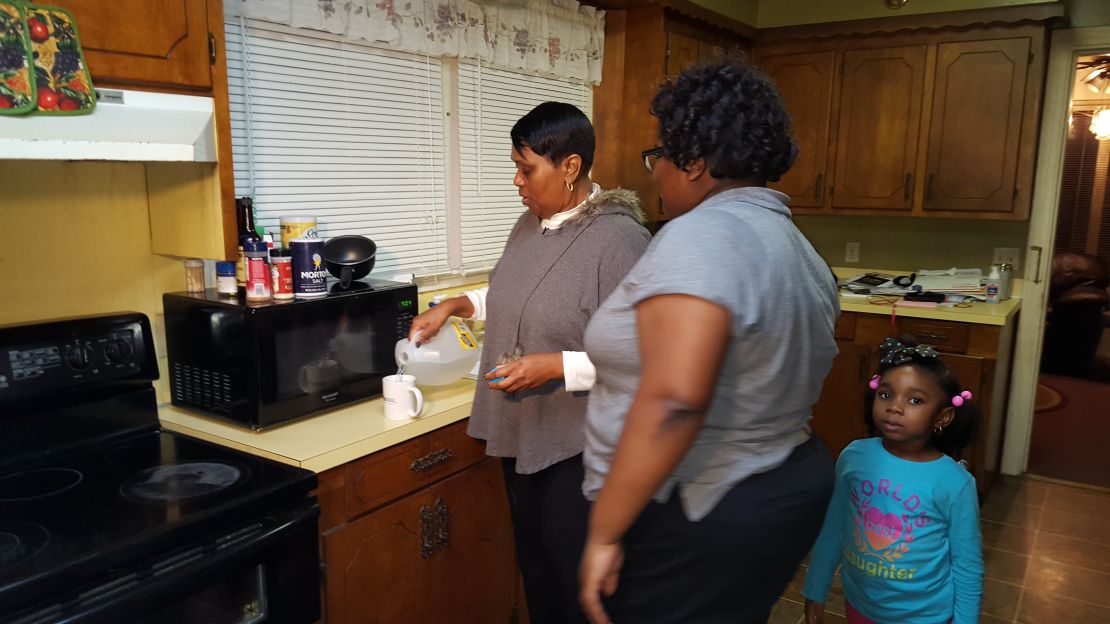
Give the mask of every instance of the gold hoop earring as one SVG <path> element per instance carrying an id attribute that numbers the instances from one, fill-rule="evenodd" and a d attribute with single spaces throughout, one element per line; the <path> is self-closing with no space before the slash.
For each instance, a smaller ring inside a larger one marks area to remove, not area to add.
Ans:
<path id="1" fill-rule="evenodd" d="M 574 184 L 568 181 L 569 182 L 565 182 L 566 187 L 569 193 L 574 191 Z"/>

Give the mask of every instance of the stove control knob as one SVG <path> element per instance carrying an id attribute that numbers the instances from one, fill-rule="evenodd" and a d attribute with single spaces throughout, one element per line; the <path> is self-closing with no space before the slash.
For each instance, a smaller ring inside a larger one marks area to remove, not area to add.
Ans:
<path id="1" fill-rule="evenodd" d="M 73 369 L 78 371 L 82 371 L 90 367 L 93 354 L 91 346 L 76 344 L 67 348 L 65 358 L 68 365 Z"/>
<path id="2" fill-rule="evenodd" d="M 131 360 L 134 350 L 132 345 L 129 341 L 122 339 L 117 339 L 107 344 L 105 348 L 105 358 L 111 364 L 124 364 Z"/>

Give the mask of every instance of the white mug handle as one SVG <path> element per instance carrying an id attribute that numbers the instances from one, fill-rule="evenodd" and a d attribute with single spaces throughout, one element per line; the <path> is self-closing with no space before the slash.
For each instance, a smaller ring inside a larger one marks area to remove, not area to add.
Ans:
<path id="1" fill-rule="evenodd" d="M 424 399 L 422 393 L 419 388 L 414 385 L 407 388 L 413 395 L 415 402 L 415 408 L 409 411 L 409 417 L 413 418 L 419 415 L 422 411 L 424 404 Z"/>

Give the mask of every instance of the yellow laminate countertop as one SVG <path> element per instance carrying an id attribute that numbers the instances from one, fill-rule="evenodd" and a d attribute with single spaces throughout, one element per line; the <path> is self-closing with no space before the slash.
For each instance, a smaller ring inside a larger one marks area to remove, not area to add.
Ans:
<path id="1" fill-rule="evenodd" d="M 950 304 L 941 304 L 934 308 L 905 307 L 896 304 L 896 316 L 1003 326 L 1011 322 L 1021 306 L 1021 293 L 1022 280 L 1014 280 L 1012 291 L 1016 295 L 1007 300 L 997 303 L 972 303 L 965 307 L 956 307 Z M 850 312 L 891 315 L 892 306 L 870 303 L 869 300 L 894 298 L 893 296 L 879 295 L 871 297 L 864 295 L 850 295 L 841 291 L 840 302 L 842 312 Z M 899 275 L 908 273 L 903 271 L 833 267 L 834 273 L 841 279 L 871 272 Z"/>
<path id="2" fill-rule="evenodd" d="M 370 399 L 259 432 L 190 410 L 170 405 L 159 406 L 159 416 L 162 428 L 284 463 L 305 468 L 318 473 L 376 452 L 469 417 L 476 381 L 463 380 L 447 386 L 422 388 L 426 404 L 420 417 L 404 421 L 385 419 L 382 398 Z"/>

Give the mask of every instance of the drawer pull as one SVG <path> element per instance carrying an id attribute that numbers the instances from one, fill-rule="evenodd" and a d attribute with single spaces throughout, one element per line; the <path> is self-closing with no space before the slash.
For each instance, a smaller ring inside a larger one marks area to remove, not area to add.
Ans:
<path id="1" fill-rule="evenodd" d="M 443 449 L 431 453 L 412 462 L 410 468 L 414 473 L 418 473 L 444 463 L 453 458 L 455 456 L 450 449 Z"/>
<path id="2" fill-rule="evenodd" d="M 948 340 L 948 336 L 940 334 L 927 332 L 918 332 L 913 334 L 916 337 L 922 342 L 930 341 L 935 344 Z"/>

